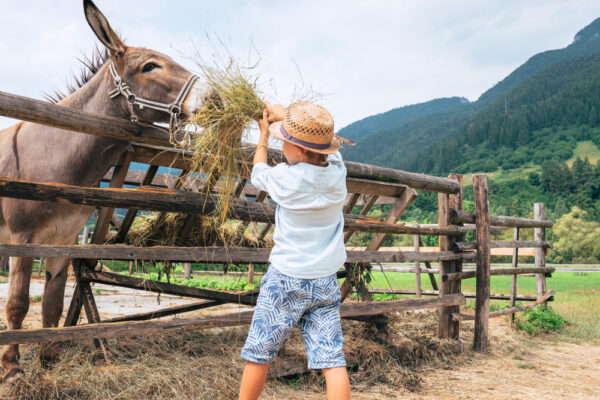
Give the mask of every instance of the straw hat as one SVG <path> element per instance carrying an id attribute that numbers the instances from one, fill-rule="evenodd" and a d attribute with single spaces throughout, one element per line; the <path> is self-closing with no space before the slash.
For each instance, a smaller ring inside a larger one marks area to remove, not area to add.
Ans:
<path id="1" fill-rule="evenodd" d="M 340 149 L 340 142 L 334 133 L 334 122 L 332 116 L 324 107 L 310 103 L 293 103 L 287 109 L 284 120 L 273 123 L 269 126 L 270 133 L 280 140 L 286 141 L 298 146 L 317 153 L 326 154 L 332 154 L 336 152 Z"/>

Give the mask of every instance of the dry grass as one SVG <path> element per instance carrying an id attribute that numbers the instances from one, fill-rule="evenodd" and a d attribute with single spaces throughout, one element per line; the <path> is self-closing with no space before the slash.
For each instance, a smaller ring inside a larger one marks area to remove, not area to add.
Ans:
<path id="1" fill-rule="evenodd" d="M 22 364 L 25 370 L 25 377 L 15 385 L 0 387 L 0 398 L 41 399 L 97 399 L 101 398 L 122 399 L 195 399 L 236 398 L 244 362 L 239 355 L 247 333 L 247 327 L 241 327 L 201 332 L 186 332 L 169 336 L 108 340 L 115 360 L 111 366 L 106 364 L 90 342 L 80 342 L 64 347 L 61 352 L 62 360 L 51 370 L 42 370 L 37 359 L 37 346 L 23 346 Z M 428 370 L 444 368 L 463 363 L 472 357 L 470 352 L 456 354 L 456 342 L 435 339 L 437 320 L 435 313 L 410 313 L 392 317 L 392 330 L 419 343 L 423 350 L 408 360 L 401 360 L 388 345 L 374 341 L 375 331 L 370 325 L 358 322 L 344 321 L 345 353 L 349 361 L 351 383 L 355 393 L 375 391 L 381 395 L 419 390 L 423 373 Z M 322 398 L 324 391 L 324 380 L 319 373 L 312 372 L 285 379 L 269 379 L 262 398 L 269 399 Z M 287 358 L 305 360 L 303 345 L 299 334 L 296 329 L 279 354 Z M 468 330 L 465 335 L 472 336 Z"/>
<path id="2" fill-rule="evenodd" d="M 248 165 L 241 160 L 241 153 L 244 133 L 256 119 L 261 118 L 265 106 L 256 89 L 256 77 L 250 77 L 251 68 L 242 67 L 231 57 L 227 66 L 218 65 L 209 66 L 200 59 L 197 64 L 205 81 L 212 91 L 212 95 L 206 99 L 202 108 L 183 123 L 192 127 L 193 131 L 190 143 L 185 143 L 187 149 L 193 152 L 189 160 L 192 169 L 206 178 L 205 193 L 215 192 L 218 196 L 217 206 L 212 215 L 217 226 L 225 223 L 229 209 L 229 201 L 239 177 L 249 175 Z M 219 192 L 214 191 L 217 180 L 219 184 Z"/>
<path id="3" fill-rule="evenodd" d="M 252 227 L 245 227 L 242 221 L 236 220 L 228 220 L 220 225 L 215 225 L 211 216 L 200 216 L 185 238 L 187 246 L 233 246 L 256 247 L 272 247 L 272 234 L 267 235 L 263 240 L 258 240 L 257 230 Z M 127 243 L 136 246 L 173 246 L 179 236 L 187 215 L 176 213 L 167 213 L 164 219 L 157 225 L 157 214 L 147 215 L 141 215 L 136 218 L 127 236 Z"/>

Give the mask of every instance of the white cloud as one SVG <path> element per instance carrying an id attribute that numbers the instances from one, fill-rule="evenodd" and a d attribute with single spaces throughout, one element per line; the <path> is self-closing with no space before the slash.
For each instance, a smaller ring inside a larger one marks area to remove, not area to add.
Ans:
<path id="1" fill-rule="evenodd" d="M 360 118 L 396 107 L 446 96 L 465 96 L 473 100 L 537 52 L 567 46 L 577 31 L 600 15 L 600 2 L 577 0 L 566 2 L 561 0 L 505 1 L 454 1 L 430 0 L 418 2 L 400 1 L 315 1 L 290 2 L 256 1 L 188 1 L 148 0 L 141 2 L 114 0 L 95 0 L 114 28 L 122 34 L 130 45 L 139 45 L 163 51 L 188 67 L 193 67 L 192 61 L 178 55 L 172 46 L 186 54 L 191 54 L 191 40 L 208 59 L 212 53 L 204 32 L 215 33 L 225 40 L 232 54 L 244 58 L 252 42 L 261 54 L 262 89 L 281 103 L 288 101 L 295 86 L 301 83 L 296 64 L 305 82 L 326 96 L 324 102 L 336 119 L 336 126 L 341 127 Z M 80 2 L 70 0 L 32 1 L 0 0 L 0 90 L 38 98 L 55 87 L 61 87 L 71 71 L 79 68 L 74 58 L 89 52 L 97 41 L 84 19 Z M 0 118 L 0 127 L 9 124 L 8 120 Z"/>

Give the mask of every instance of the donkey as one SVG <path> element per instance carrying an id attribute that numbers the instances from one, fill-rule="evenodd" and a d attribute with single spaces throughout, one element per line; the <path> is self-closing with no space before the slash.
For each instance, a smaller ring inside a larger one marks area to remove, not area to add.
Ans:
<path id="1" fill-rule="evenodd" d="M 194 112 L 208 96 L 206 85 L 194 81 L 197 77 L 165 55 L 153 50 L 127 46 L 112 29 L 105 17 L 91 0 L 83 0 L 85 17 L 94 33 L 107 50 L 97 70 L 83 81 L 75 91 L 58 101 L 60 105 L 104 115 L 148 122 L 173 122 L 174 118 Z M 7 176 L 25 180 L 85 186 L 95 186 L 126 150 L 127 142 L 44 126 L 33 123 L 21 122 L 0 132 L 0 176 Z M 93 211 L 93 207 L 67 204 L 40 202 L 0 197 L 0 242 L 16 244 L 45 244 L 66 245 L 76 243 L 77 236 Z M 9 288 L 6 309 L 9 330 L 20 329 L 29 307 L 29 288 L 33 261 L 33 257 L 12 257 L 10 261 Z M 63 310 L 64 295 L 69 258 L 47 258 L 45 282 L 42 304 L 43 327 L 57 327 Z M 19 345 L 4 346 L 1 359 L 4 371 L 3 382 L 16 381 L 22 374 L 19 364 Z M 39 361 L 48 366 L 59 358 L 55 345 L 41 345 Z M 154 109 L 146 105 L 151 103 L 163 105 Z"/>

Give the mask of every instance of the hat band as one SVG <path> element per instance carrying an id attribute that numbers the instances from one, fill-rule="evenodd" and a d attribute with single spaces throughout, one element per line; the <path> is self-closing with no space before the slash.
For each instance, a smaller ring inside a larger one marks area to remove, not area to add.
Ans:
<path id="1" fill-rule="evenodd" d="M 305 147 L 318 150 L 323 150 L 329 148 L 331 144 L 330 143 L 326 144 L 317 144 L 304 141 L 296 138 L 291 135 L 284 129 L 283 124 L 282 124 L 280 128 L 280 131 L 283 136 L 290 141 Z"/>

